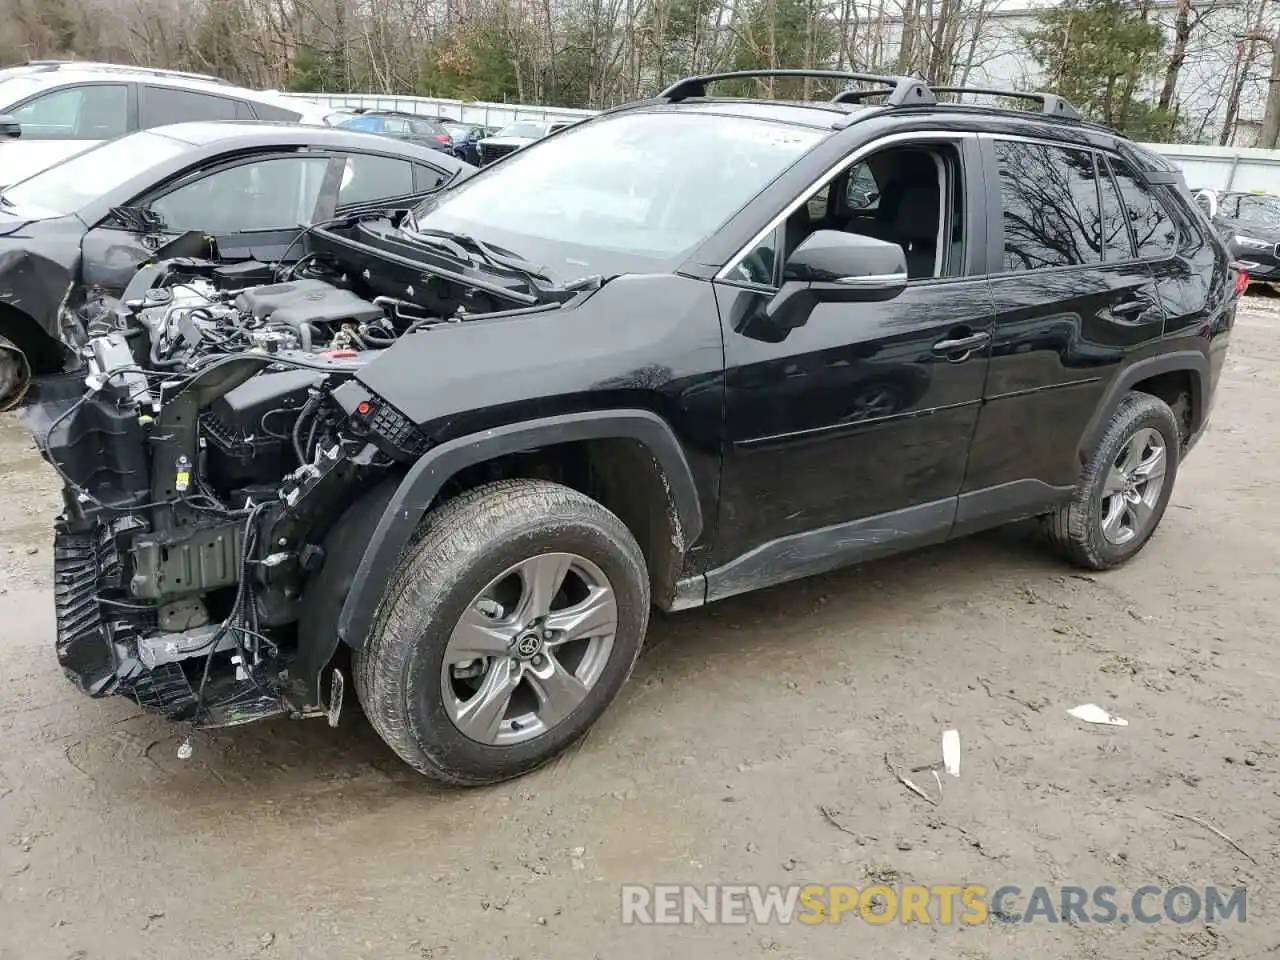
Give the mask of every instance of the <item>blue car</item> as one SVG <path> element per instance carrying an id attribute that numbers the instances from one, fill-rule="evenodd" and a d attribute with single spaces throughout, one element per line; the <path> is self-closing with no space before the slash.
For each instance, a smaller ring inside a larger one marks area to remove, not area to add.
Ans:
<path id="1" fill-rule="evenodd" d="M 339 128 L 373 133 L 402 140 L 458 156 L 451 134 L 439 120 L 404 112 L 370 109 L 358 111 L 349 119 L 338 123 Z"/>

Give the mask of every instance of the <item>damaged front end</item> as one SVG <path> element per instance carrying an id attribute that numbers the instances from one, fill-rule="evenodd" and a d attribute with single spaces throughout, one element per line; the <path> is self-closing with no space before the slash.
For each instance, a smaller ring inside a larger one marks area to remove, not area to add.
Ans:
<path id="1" fill-rule="evenodd" d="M 363 254 L 356 269 L 346 270 L 333 258 L 312 257 L 285 282 L 241 288 L 218 264 L 190 258 L 143 267 L 119 301 L 103 300 L 84 313 L 83 369 L 36 381 L 21 416 L 64 483 L 64 509 L 56 524 L 54 548 L 57 658 L 70 679 L 90 696 L 127 695 L 148 710 L 202 727 L 233 725 L 273 715 L 328 715 L 336 723 L 342 676 L 325 686 L 318 677 L 337 645 L 334 577 L 319 575 L 330 552 L 357 553 L 350 531 L 334 531 L 374 490 L 384 488 L 430 445 L 414 424 L 354 380 L 367 362 L 411 336 L 470 316 L 462 304 L 472 288 L 416 272 L 430 296 L 393 298 L 376 258 Z M 325 632 L 318 660 L 312 643 L 299 659 L 299 632 Z"/>

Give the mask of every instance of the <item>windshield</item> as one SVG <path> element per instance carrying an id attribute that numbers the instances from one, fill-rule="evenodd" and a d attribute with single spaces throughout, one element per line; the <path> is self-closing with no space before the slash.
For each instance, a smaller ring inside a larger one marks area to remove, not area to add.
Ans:
<path id="1" fill-rule="evenodd" d="M 190 149 L 189 144 L 150 132 L 142 131 L 97 145 L 4 190 L 3 198 L 15 205 L 41 208 L 58 216 L 75 212 L 88 203 L 108 193 L 148 168 Z"/>
<path id="2" fill-rule="evenodd" d="M 1280 229 L 1280 197 L 1270 196 L 1245 196 L 1240 198 L 1237 220 L 1244 223 L 1276 229 Z"/>
<path id="3" fill-rule="evenodd" d="M 469 234 L 547 268 L 561 280 L 663 268 L 708 237 L 774 179 L 827 134 L 820 131 L 758 119 L 669 113 L 628 113 L 594 120 L 521 150 L 456 187 L 427 200 L 414 213 L 417 227 Z"/>
<path id="4" fill-rule="evenodd" d="M 47 88 L 46 84 L 37 79 L 30 77 L 17 76 L 0 79 L 0 112 L 7 113 L 15 104 L 33 94 Z"/>
<path id="5" fill-rule="evenodd" d="M 502 128 L 496 136 L 502 137 L 525 138 L 540 138 L 546 133 L 547 127 L 545 123 L 526 121 L 511 124 Z"/>

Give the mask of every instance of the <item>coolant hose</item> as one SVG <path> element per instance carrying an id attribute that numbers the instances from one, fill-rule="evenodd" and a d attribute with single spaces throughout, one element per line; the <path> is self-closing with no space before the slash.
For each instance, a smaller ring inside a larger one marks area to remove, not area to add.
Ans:
<path id="1" fill-rule="evenodd" d="M 306 421 L 317 408 L 320 402 L 319 397 L 313 394 L 307 400 L 299 413 L 292 430 L 292 444 L 300 465 L 304 465 L 308 462 L 303 441 L 303 429 Z"/>

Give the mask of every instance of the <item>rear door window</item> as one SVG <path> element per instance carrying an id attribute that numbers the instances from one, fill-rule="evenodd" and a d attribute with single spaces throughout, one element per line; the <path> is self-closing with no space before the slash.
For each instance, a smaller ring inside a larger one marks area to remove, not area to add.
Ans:
<path id="1" fill-rule="evenodd" d="M 142 89 L 141 114 L 141 127 L 146 128 L 189 121 L 233 120 L 237 118 L 237 100 L 182 89 L 145 85 Z"/>
<path id="2" fill-rule="evenodd" d="M 1132 259 L 1136 256 L 1126 216 L 1124 205 L 1118 189 L 1108 173 L 1100 177 L 1101 207 L 1101 225 L 1105 259 L 1109 261 L 1120 261 Z M 1100 159 L 1100 170 L 1105 170 L 1105 162 Z"/>
<path id="3" fill-rule="evenodd" d="M 1020 271 L 1101 263 L 1102 254 L 1096 175 L 1092 152 L 1021 141 L 995 141 L 1002 200 L 1003 270 Z"/>
<path id="4" fill-rule="evenodd" d="M 410 195 L 414 193 L 414 174 L 411 162 L 390 157 L 371 154 L 350 153 L 338 199 L 338 208 L 349 205 Z"/>

